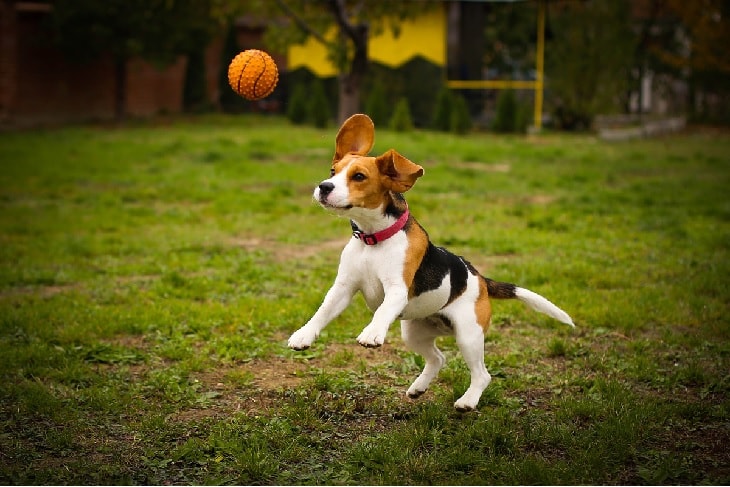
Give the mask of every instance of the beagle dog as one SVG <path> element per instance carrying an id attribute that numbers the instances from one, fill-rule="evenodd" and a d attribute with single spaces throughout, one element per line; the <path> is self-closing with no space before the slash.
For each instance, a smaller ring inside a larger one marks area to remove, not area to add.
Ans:
<path id="1" fill-rule="evenodd" d="M 289 338 L 288 346 L 296 350 L 308 349 L 327 324 L 344 311 L 357 291 L 361 292 L 368 306 L 375 314 L 356 340 L 364 347 L 378 347 L 383 344 L 391 323 L 400 318 L 402 338 L 408 348 L 424 357 L 426 366 L 407 391 L 408 397 L 415 398 L 424 393 L 446 361 L 434 343 L 438 336 L 453 335 L 471 373 L 470 387 L 453 405 L 460 412 L 474 410 L 491 379 L 484 363 L 484 333 L 490 324 L 491 312 L 490 298 L 503 299 L 516 298 L 534 309 L 574 327 L 569 315 L 542 296 L 513 284 L 498 282 L 482 276 L 467 260 L 431 243 L 428 235 L 411 214 L 403 196 L 424 173 L 423 168 L 391 149 L 378 157 L 367 156 L 374 144 L 374 124 L 367 115 L 357 113 L 344 122 L 336 137 L 336 146 L 330 176 L 315 188 L 313 197 L 325 209 L 350 219 L 354 234 L 342 252 L 336 279 L 313 317 Z"/>

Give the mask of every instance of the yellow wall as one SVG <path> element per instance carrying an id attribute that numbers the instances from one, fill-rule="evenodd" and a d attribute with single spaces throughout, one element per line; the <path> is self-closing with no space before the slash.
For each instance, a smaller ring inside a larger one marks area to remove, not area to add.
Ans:
<path id="1" fill-rule="evenodd" d="M 369 44 L 369 55 L 370 59 L 396 68 L 419 54 L 435 64 L 442 66 L 446 64 L 446 22 L 444 9 L 437 8 L 415 19 L 404 21 L 401 25 L 400 35 L 396 38 L 392 34 L 391 30 L 387 28 L 379 35 L 370 39 Z M 321 43 L 310 37 L 305 44 L 290 46 L 288 53 L 288 63 L 289 69 L 294 69 L 305 66 L 318 76 L 323 77 L 335 76 L 337 72 L 335 67 L 327 58 L 327 51 Z M 333 28 L 327 35 L 327 39 L 334 39 L 337 33 Z"/>

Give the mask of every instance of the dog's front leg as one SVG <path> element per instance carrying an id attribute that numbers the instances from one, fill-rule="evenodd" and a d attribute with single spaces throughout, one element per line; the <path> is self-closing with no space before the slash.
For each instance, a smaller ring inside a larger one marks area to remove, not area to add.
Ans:
<path id="1" fill-rule="evenodd" d="M 362 345 L 369 348 L 381 346 L 384 342 L 388 330 L 391 323 L 397 319 L 408 303 L 408 291 L 406 287 L 398 285 L 385 289 L 384 300 L 374 313 L 372 321 L 366 326 L 356 340 Z"/>
<path id="2" fill-rule="evenodd" d="M 292 334 L 288 341 L 288 346 L 293 349 L 298 350 L 302 350 L 310 347 L 313 342 L 319 335 L 322 329 L 331 321 L 344 311 L 349 304 L 356 291 L 355 287 L 351 283 L 339 280 L 337 279 L 326 295 L 324 301 L 311 319 L 303 326 L 298 330 Z"/>

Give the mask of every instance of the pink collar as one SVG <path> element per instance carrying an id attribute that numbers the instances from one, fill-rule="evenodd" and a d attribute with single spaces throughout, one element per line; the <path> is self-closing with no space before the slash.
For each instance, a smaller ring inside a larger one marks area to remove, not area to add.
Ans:
<path id="1" fill-rule="evenodd" d="M 353 236 L 362 241 L 365 245 L 372 246 L 393 236 L 401 230 L 405 226 L 410 214 L 408 209 L 406 208 L 405 212 L 401 215 L 395 223 L 389 227 L 381 231 L 371 234 L 366 234 L 359 229 L 354 222 L 351 221 L 351 225 L 353 229 Z"/>

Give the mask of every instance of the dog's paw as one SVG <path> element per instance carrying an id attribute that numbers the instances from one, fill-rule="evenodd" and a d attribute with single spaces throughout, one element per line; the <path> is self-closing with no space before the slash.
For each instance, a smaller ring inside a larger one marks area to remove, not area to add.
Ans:
<path id="1" fill-rule="evenodd" d="M 463 396 L 454 403 L 454 407 L 457 412 L 463 413 L 472 411 L 476 409 L 479 400 L 479 396 L 475 397 L 468 397 L 465 393 L 465 396 Z"/>
<path id="2" fill-rule="evenodd" d="M 416 399 L 423 395 L 426 391 L 427 390 L 420 390 L 412 388 L 409 388 L 406 393 L 407 396 L 411 399 Z"/>
<path id="3" fill-rule="evenodd" d="M 465 413 L 470 412 L 475 410 L 476 406 L 473 406 L 469 404 L 462 404 L 461 402 L 457 401 L 454 405 L 455 410 L 460 413 Z"/>
<path id="4" fill-rule="evenodd" d="M 465 393 L 465 394 L 454 403 L 454 408 L 459 412 L 463 413 L 472 411 L 477 409 L 478 404 L 483 390 L 482 388 L 471 386 Z"/>
<path id="5" fill-rule="evenodd" d="M 292 334 L 288 341 L 288 346 L 295 350 L 303 350 L 309 348 L 313 342 L 317 338 L 317 334 L 313 332 L 305 327 L 303 327 L 298 330 Z"/>
<path id="6" fill-rule="evenodd" d="M 358 343 L 363 346 L 369 348 L 375 348 L 379 347 L 383 345 L 386 332 L 378 330 L 371 326 L 367 326 L 360 334 L 357 339 Z"/>

